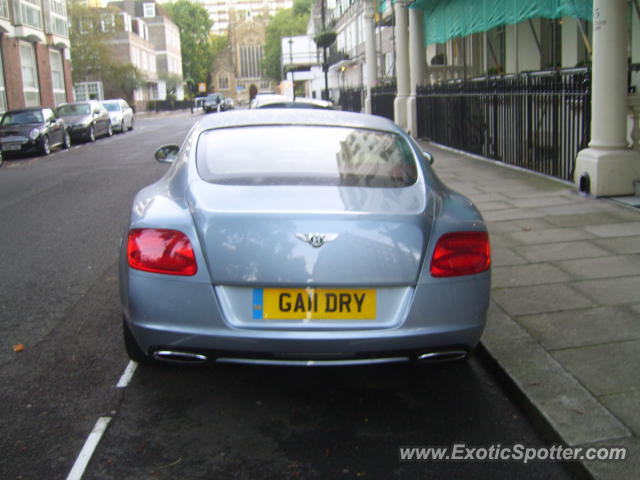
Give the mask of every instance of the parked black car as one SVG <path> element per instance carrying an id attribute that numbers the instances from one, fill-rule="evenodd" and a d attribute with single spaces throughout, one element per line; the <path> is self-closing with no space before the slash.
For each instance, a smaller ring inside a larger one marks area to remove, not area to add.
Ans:
<path id="1" fill-rule="evenodd" d="M 32 153 L 39 153 L 43 155 L 48 155 L 53 147 L 61 146 L 68 149 L 71 143 L 67 127 L 63 119 L 58 117 L 51 108 L 41 107 L 35 107 L 8 111 L 0 119 L 0 144 L 3 155 L 8 156 L 13 154 Z"/>
<path id="2" fill-rule="evenodd" d="M 69 127 L 69 133 L 74 141 L 78 140 L 92 142 L 99 136 L 112 136 L 113 132 L 109 114 L 103 105 L 97 101 L 86 101 L 84 102 L 71 103 L 62 105 L 57 108 L 57 114 L 64 119 Z"/>
<path id="3" fill-rule="evenodd" d="M 226 105 L 224 96 L 220 94 L 216 93 L 211 93 L 205 98 L 203 106 L 204 112 L 207 113 L 218 111 L 222 111 L 226 110 Z"/>

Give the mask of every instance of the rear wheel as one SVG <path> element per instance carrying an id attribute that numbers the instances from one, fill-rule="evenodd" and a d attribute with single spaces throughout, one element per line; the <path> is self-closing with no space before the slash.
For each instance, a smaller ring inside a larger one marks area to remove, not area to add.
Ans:
<path id="1" fill-rule="evenodd" d="M 147 356 L 144 352 L 139 346 L 133 335 L 130 330 L 126 322 L 123 317 L 123 333 L 125 348 L 129 358 L 139 364 L 144 365 L 148 365 L 154 362 L 148 355 Z"/>
<path id="2" fill-rule="evenodd" d="M 120 133 L 124 133 L 125 131 L 125 125 L 124 118 L 121 122 L 120 127 Z"/>
<path id="3" fill-rule="evenodd" d="M 131 122 L 129 129 L 129 130 L 133 130 L 134 128 L 134 120 L 132 117 Z"/>
<path id="4" fill-rule="evenodd" d="M 1 149 L 0 151 L 0 166 L 2 166 L 3 160 L 3 155 Z"/>
<path id="5" fill-rule="evenodd" d="M 45 156 L 50 154 L 51 150 L 49 137 L 47 135 L 43 135 L 41 142 L 40 149 L 42 155 Z"/>

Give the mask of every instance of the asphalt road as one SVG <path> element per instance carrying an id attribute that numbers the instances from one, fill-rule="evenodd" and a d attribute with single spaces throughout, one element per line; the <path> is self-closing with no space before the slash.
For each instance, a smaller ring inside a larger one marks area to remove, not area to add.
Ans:
<path id="1" fill-rule="evenodd" d="M 117 261 L 119 244 L 135 192 L 160 177 L 167 167 L 154 162 L 152 152 L 161 144 L 180 143 L 197 117 L 186 113 L 137 119 L 136 130 L 41 157 L 6 161 L 0 170 L 0 266 L 0 479 L 65 480 L 99 417 L 112 418 L 82 479 L 287 479 L 572 478 L 561 464 L 550 462 L 400 462 L 399 446 L 450 446 L 458 441 L 478 447 L 522 445 L 538 447 L 550 444 L 535 431 L 521 410 L 481 361 L 420 369 L 389 367 L 308 370 L 232 366 L 216 368 L 139 367 L 127 388 L 115 387 L 128 362 L 121 340 L 121 321 L 117 291 Z"/>

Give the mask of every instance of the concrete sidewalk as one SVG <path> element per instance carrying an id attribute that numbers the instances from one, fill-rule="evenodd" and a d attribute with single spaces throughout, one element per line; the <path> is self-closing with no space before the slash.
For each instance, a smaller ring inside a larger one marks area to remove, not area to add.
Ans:
<path id="1" fill-rule="evenodd" d="M 471 198 L 485 217 L 490 233 L 493 260 L 492 298 L 487 327 L 480 341 L 525 397 L 567 445 L 583 447 L 628 447 L 627 460 L 614 462 L 586 461 L 583 466 L 597 479 L 623 479 L 640 478 L 640 289 L 640 210 L 607 200 L 586 198 L 577 194 L 571 185 L 530 173 L 509 168 L 423 143 L 423 147 L 435 155 L 434 169 L 447 185 Z"/>

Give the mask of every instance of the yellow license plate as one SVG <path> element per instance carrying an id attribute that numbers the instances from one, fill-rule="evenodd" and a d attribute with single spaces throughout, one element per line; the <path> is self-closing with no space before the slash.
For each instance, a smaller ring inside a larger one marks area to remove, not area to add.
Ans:
<path id="1" fill-rule="evenodd" d="M 376 289 L 335 289 L 313 288 L 282 289 L 270 288 L 259 288 L 253 290 L 253 319 L 315 320 L 313 319 L 328 320 L 336 319 L 345 320 L 376 319 Z"/>

